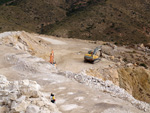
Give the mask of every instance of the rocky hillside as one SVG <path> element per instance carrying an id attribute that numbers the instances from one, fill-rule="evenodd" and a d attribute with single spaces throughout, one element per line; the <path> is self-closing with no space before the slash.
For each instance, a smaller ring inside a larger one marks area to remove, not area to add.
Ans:
<path id="1" fill-rule="evenodd" d="M 0 3 L 0 32 L 8 30 L 24 30 L 32 32 L 32 31 L 40 33 L 44 33 L 54 35 L 60 37 L 79 38 L 83 39 L 96 40 L 111 41 L 117 44 L 125 44 L 142 43 L 146 43 L 150 41 L 150 22 L 148 17 L 150 16 L 150 2 L 146 0 L 131 0 L 133 1 L 127 0 L 117 0 L 113 1 L 109 0 L 65 0 L 67 1 L 61 0 L 54 0 L 56 1 L 48 0 L 33 0 L 32 2 L 29 0 L 2 0 Z"/>
<path id="2" fill-rule="evenodd" d="M 108 1 L 101 1 L 96 3 L 98 4 L 91 4 L 88 6 L 84 8 L 80 8 L 74 12 L 62 21 L 61 22 L 48 27 L 46 33 L 58 36 L 67 37 L 72 38 L 70 37 L 77 38 L 95 40 L 111 41 L 116 43 L 117 44 L 122 44 L 143 43 L 147 43 L 150 39 L 150 22 L 148 18 L 150 14 L 148 2 L 138 0 L 130 2 L 129 0 L 125 1 L 116 0 L 115 2 L 110 0 L 106 0 Z"/>
<path id="3" fill-rule="evenodd" d="M 31 31 L 40 32 L 41 27 L 46 25 L 56 23 L 56 22 L 61 20 L 64 18 L 65 18 L 66 13 L 65 8 L 65 2 L 64 4 L 63 0 L 54 0 L 56 1 L 48 0 L 32 0 L 34 1 L 26 0 L 10 0 L 4 1 L 4 0 L 0 2 L 0 31 L 13 30 L 22 30 Z"/>

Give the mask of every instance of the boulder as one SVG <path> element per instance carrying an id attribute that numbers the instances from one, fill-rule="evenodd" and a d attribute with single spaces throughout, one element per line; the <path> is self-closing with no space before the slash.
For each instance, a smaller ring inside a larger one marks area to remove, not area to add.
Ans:
<path id="1" fill-rule="evenodd" d="M 9 84 L 9 80 L 8 82 L 6 78 L 4 75 L 0 75 L 0 88 L 2 88 L 8 85 Z"/>
<path id="2" fill-rule="evenodd" d="M 18 102 L 25 101 L 26 97 L 27 96 L 23 95 L 17 99 L 16 98 L 16 102 Z"/>
<path id="3" fill-rule="evenodd" d="M 0 84 L 5 84 L 3 83 L 8 82 L 5 76 L 4 75 L 0 75 Z"/>
<path id="4" fill-rule="evenodd" d="M 142 43 L 143 44 L 139 45 L 139 47 L 144 48 L 145 48 L 144 44 Z"/>
<path id="5" fill-rule="evenodd" d="M 21 80 L 23 81 L 19 82 L 21 86 L 29 86 L 29 80 Z"/>
<path id="6" fill-rule="evenodd" d="M 7 109 L 7 107 L 5 106 L 0 106 L 0 113 L 6 113 Z"/>
<path id="7" fill-rule="evenodd" d="M 17 98 L 17 92 L 13 92 L 15 93 L 9 93 L 8 96 L 10 100 L 16 100 Z"/>
<path id="8" fill-rule="evenodd" d="M 4 90 L 0 89 L 0 95 L 2 96 L 7 95 L 8 96 L 9 91 L 8 90 Z"/>
<path id="9" fill-rule="evenodd" d="M 12 89 L 11 89 L 14 93 L 14 91 L 18 91 L 19 89 L 19 82 L 18 81 L 14 81 L 12 85 Z"/>
<path id="10" fill-rule="evenodd" d="M 22 80 L 24 81 L 21 81 L 20 86 L 20 90 L 22 94 L 27 96 L 28 97 L 35 97 L 35 98 L 40 96 L 40 91 L 39 93 L 40 86 L 36 83 L 38 82 L 26 80 Z"/>
<path id="11" fill-rule="evenodd" d="M 134 65 L 131 63 L 129 63 L 125 66 L 130 67 Z"/>
<path id="12" fill-rule="evenodd" d="M 15 109 L 16 105 L 17 105 L 16 101 L 13 101 L 11 105 L 11 109 Z"/>
<path id="13" fill-rule="evenodd" d="M 23 101 L 20 103 L 18 103 L 14 106 L 13 107 L 16 112 L 18 112 L 25 111 L 27 107 L 29 104 L 29 102 Z"/>
<path id="14" fill-rule="evenodd" d="M 38 98 L 40 96 L 40 92 L 36 90 L 32 90 L 31 88 L 23 88 L 20 90 L 22 94 L 28 96 L 26 97 L 31 97 Z"/>
<path id="15" fill-rule="evenodd" d="M 36 90 L 40 90 L 40 85 L 36 83 L 38 82 L 34 81 L 30 81 L 30 87 Z"/>
<path id="16" fill-rule="evenodd" d="M 38 106 L 34 105 L 29 105 L 26 110 L 26 113 L 39 113 L 40 111 Z"/>
<path id="17" fill-rule="evenodd" d="M 7 105 L 10 100 L 7 96 L 6 97 L 2 97 L 2 100 L 5 105 Z"/>

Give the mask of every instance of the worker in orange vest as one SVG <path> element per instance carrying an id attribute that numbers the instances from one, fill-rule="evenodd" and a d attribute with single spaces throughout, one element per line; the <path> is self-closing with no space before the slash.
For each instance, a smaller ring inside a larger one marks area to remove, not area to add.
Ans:
<path id="1" fill-rule="evenodd" d="M 53 64 L 54 62 L 54 51 L 52 49 L 50 56 L 50 63 Z"/>

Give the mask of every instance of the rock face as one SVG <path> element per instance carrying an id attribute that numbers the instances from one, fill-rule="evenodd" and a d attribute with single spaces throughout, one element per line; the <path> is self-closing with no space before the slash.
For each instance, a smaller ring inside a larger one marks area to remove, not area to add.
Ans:
<path id="1" fill-rule="evenodd" d="M 41 91 L 40 93 L 40 85 L 38 85 L 35 81 L 27 80 L 17 81 L 9 82 L 4 75 L 0 75 L 0 113 L 7 113 L 5 112 L 13 113 L 17 112 L 26 113 L 51 113 L 55 112 L 60 113 L 55 104 L 51 103 L 49 99 L 48 101 L 48 97 L 47 99 Z"/>
<path id="2" fill-rule="evenodd" d="M 150 88 L 149 90 L 150 84 L 150 72 L 147 68 L 146 70 L 144 67 L 133 66 L 136 64 L 129 63 L 124 66 L 126 67 L 113 68 L 109 67 L 109 68 L 102 69 L 88 70 L 87 69 L 86 74 L 99 78 L 105 81 L 108 80 L 112 81 L 114 84 L 124 89 L 135 98 L 138 100 L 143 101 L 149 103 L 150 103 Z"/>
<path id="3" fill-rule="evenodd" d="M 135 97 L 136 99 L 147 102 L 148 104 L 150 101 L 150 88 L 149 90 L 150 84 L 150 71 L 145 69 L 146 68 L 140 67 L 126 67 L 128 68 L 124 68 L 118 69 L 119 75 L 119 84 L 120 82 L 119 86 L 122 88 L 123 88 Z"/>
<path id="4" fill-rule="evenodd" d="M 107 67 L 109 68 L 103 69 L 94 69 L 96 70 L 92 69 L 86 70 L 86 74 L 92 76 L 99 78 L 105 81 L 105 80 L 109 80 L 113 82 L 114 84 L 119 86 L 119 78 L 117 69 L 115 68 Z"/>

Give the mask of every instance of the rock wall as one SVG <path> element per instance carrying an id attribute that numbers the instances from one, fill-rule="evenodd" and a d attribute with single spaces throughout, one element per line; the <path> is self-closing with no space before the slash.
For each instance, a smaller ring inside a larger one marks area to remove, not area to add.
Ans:
<path id="1" fill-rule="evenodd" d="M 0 75 L 0 113 L 36 113 L 60 113 L 60 112 L 56 106 L 55 104 L 51 103 L 50 99 L 47 99 L 50 97 L 47 97 L 44 93 L 40 92 L 40 85 L 39 85 L 34 81 L 28 80 L 16 81 L 10 82 L 12 81 L 8 81 L 6 77 L 2 75 Z"/>
<path id="2" fill-rule="evenodd" d="M 136 98 L 136 99 L 147 102 L 148 103 L 150 103 L 150 72 L 149 70 L 142 67 L 125 67 L 127 68 L 122 68 L 118 69 L 119 81 L 119 85 L 122 89 L 123 88 Z"/>

